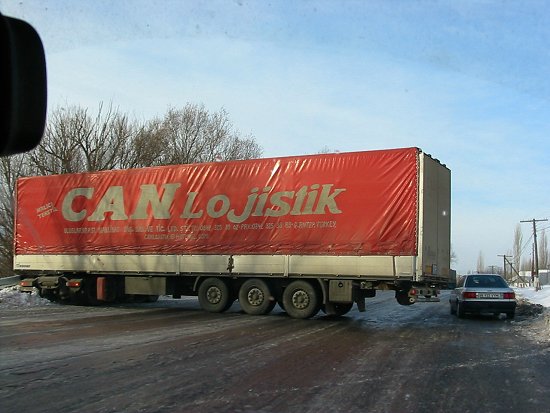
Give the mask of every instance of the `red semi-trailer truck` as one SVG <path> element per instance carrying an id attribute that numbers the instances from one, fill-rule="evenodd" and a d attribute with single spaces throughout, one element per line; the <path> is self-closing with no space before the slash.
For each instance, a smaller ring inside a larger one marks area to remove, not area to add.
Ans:
<path id="1" fill-rule="evenodd" d="M 356 302 L 360 311 L 365 309 L 365 298 L 374 296 L 377 290 L 394 290 L 398 304 L 409 305 L 417 301 L 436 301 L 439 288 L 448 285 L 450 269 L 450 172 L 447 167 L 417 148 L 398 149 L 169 166 L 21 178 L 17 181 L 14 270 L 21 276 L 21 289 L 26 292 L 36 287 L 41 295 L 52 299 L 94 304 L 135 298 L 154 299 L 160 295 L 197 296 L 203 309 L 212 312 L 223 312 L 237 300 L 247 314 L 268 314 L 278 302 L 292 318 L 309 318 L 321 309 L 330 314 L 345 314 Z"/>

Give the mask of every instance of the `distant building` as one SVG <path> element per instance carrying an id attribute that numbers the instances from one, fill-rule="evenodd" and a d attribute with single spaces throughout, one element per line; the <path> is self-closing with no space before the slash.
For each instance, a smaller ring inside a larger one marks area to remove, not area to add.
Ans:
<path id="1" fill-rule="evenodd" d="M 513 285 L 518 287 L 525 286 L 532 286 L 533 284 L 531 276 L 532 275 L 531 271 L 520 271 L 519 273 L 521 278 L 517 277 L 514 280 Z M 550 285 L 550 270 L 546 269 L 539 269 L 539 280 L 541 286 L 546 285 Z M 521 280 L 522 277 L 526 283 Z"/>

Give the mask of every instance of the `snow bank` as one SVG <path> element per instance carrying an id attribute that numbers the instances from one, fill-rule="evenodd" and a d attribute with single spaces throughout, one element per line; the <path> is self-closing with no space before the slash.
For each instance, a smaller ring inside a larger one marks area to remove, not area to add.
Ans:
<path id="1" fill-rule="evenodd" d="M 520 323 L 521 327 L 520 334 L 539 344 L 547 344 L 550 340 L 550 311 L 546 309 L 550 307 L 550 286 L 543 286 L 542 290 L 536 291 L 534 287 L 520 288 L 514 288 L 516 292 L 516 296 L 520 304 L 525 301 L 532 304 L 526 309 L 535 311 L 524 321 Z M 536 306 L 542 306 L 543 308 L 537 309 Z M 519 308 L 516 312 L 516 320 L 517 316 Z"/>
<path id="2" fill-rule="evenodd" d="M 518 296 L 518 298 L 523 298 L 534 304 L 539 304 L 545 307 L 550 307 L 550 286 L 547 285 L 537 292 L 534 287 L 522 288 L 515 288 L 516 293 Z"/>
<path id="3" fill-rule="evenodd" d="M 39 296 L 36 290 L 31 293 L 21 293 L 18 286 L 10 287 L 4 288 L 0 290 L 0 308 L 9 308 L 26 306 L 29 307 L 49 305 L 53 305 L 50 301 Z"/>

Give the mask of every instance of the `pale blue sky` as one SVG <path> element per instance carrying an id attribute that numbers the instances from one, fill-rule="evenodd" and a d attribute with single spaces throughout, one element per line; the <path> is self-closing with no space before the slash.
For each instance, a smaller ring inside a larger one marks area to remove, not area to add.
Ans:
<path id="1" fill-rule="evenodd" d="M 486 265 L 502 265 L 497 255 L 511 252 L 515 225 L 522 219 L 550 218 L 550 47 L 550 3 L 542 1 L 303 1 L 0 1 L 1 13 L 26 19 L 39 31 L 45 44 L 48 66 L 50 107 L 76 103 L 96 110 L 100 102 L 109 102 L 142 120 L 163 114 L 169 106 L 183 106 L 186 102 L 203 103 L 210 111 L 225 108 L 240 131 L 253 134 L 264 150 L 264 157 L 315 153 L 325 147 L 342 151 L 418 146 L 451 167 L 453 180 L 452 243 L 459 261 L 455 265 L 460 273 L 475 269 L 478 254 L 482 250 Z M 530 239 L 531 226 L 523 224 L 524 240 Z M 528 244 L 523 259 L 530 252 Z"/>

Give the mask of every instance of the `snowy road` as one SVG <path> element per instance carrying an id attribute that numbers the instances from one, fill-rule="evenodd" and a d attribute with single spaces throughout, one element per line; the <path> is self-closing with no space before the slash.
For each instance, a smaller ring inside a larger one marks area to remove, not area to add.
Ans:
<path id="1" fill-rule="evenodd" d="M 398 306 L 391 293 L 380 293 L 376 298 L 367 300 L 367 313 L 352 312 L 337 321 L 320 315 L 311 320 L 291 320 L 277 306 L 271 316 L 255 317 L 242 314 L 237 303 L 226 314 L 210 314 L 200 311 L 196 299 L 162 300 L 153 304 L 139 304 L 114 307 L 83 307 L 52 305 L 1 308 L 0 316 L 0 410 L 4 412 L 291 412 L 360 412 L 446 411 L 451 412 L 548 412 L 550 397 L 546 383 L 550 382 L 550 360 L 548 343 L 534 338 L 532 320 L 510 322 L 488 318 L 457 319 L 449 314 L 446 293 L 440 303 L 422 303 L 408 307 Z"/>

